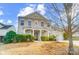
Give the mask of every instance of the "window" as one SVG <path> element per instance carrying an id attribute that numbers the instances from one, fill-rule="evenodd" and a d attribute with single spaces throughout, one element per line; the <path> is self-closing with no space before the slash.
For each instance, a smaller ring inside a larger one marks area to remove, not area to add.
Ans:
<path id="1" fill-rule="evenodd" d="M 26 32 L 25 30 L 26 34 L 31 34 L 31 30 L 26 30 Z"/>
<path id="2" fill-rule="evenodd" d="M 37 25 L 37 22 L 34 23 Z"/>
<path id="3" fill-rule="evenodd" d="M 39 24 L 38 23 L 38 21 L 35 21 L 35 25 Z"/>
<path id="4" fill-rule="evenodd" d="M 49 23 L 48 25 L 47 23 L 47 27 L 50 27 Z"/>
<path id="5" fill-rule="evenodd" d="M 21 25 L 24 25 L 24 20 L 21 20 Z"/>
<path id="6" fill-rule="evenodd" d="M 28 27 L 31 27 L 31 21 L 28 21 Z"/>
<path id="7" fill-rule="evenodd" d="M 41 22 L 41 26 L 43 27 L 44 26 L 44 22 Z"/>

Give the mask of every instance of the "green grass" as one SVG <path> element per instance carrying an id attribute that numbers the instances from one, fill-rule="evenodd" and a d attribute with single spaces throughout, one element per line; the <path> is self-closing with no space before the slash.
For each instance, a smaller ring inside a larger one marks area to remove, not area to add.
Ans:
<path id="1" fill-rule="evenodd" d="M 79 37 L 77 36 L 72 38 L 74 41 L 79 41 Z"/>
<path id="2" fill-rule="evenodd" d="M 73 37 L 73 40 L 78 41 L 79 41 L 79 37 Z"/>

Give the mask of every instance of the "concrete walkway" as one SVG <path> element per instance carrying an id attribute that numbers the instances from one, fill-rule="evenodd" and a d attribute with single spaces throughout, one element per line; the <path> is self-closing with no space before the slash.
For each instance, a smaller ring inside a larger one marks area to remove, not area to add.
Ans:
<path id="1" fill-rule="evenodd" d="M 79 46 L 79 41 L 73 41 L 73 44 L 77 46 Z M 65 42 L 69 43 L 69 41 L 63 41 L 61 42 Z"/>
<path id="2" fill-rule="evenodd" d="M 4 45 L 2 44 L 4 43 L 0 43 L 0 46 Z"/>

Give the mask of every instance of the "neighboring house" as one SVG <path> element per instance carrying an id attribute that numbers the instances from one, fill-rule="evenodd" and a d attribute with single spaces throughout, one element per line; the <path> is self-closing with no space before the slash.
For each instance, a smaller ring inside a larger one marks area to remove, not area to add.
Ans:
<path id="1" fill-rule="evenodd" d="M 41 40 L 41 36 L 48 36 L 54 34 L 59 34 L 60 32 L 53 29 L 52 30 L 51 22 L 45 17 L 37 12 L 33 12 L 33 13 L 28 14 L 30 15 L 22 16 L 18 16 L 18 33 L 21 34 L 33 34 L 31 35 L 35 36 L 36 40 L 42 41 Z"/>
<path id="2" fill-rule="evenodd" d="M 13 31 L 15 31 L 15 29 L 13 25 L 7 25 L 0 23 L 0 42 L 2 42 L 3 38 L 6 34 L 8 32 L 12 30 Z"/>

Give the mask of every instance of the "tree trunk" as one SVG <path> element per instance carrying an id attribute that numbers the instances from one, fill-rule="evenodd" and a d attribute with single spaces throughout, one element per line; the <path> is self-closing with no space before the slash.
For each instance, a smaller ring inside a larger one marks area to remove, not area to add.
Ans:
<path id="1" fill-rule="evenodd" d="M 72 38 L 72 34 L 71 23 L 71 18 L 72 17 L 68 16 L 68 34 L 69 46 L 68 53 L 69 55 L 73 55 L 74 53 L 73 42 Z"/>
<path id="2" fill-rule="evenodd" d="M 70 55 L 74 55 L 74 51 L 73 44 L 72 35 L 73 34 L 69 35 L 68 39 L 69 41 L 69 45 L 68 54 Z"/>
<path id="3" fill-rule="evenodd" d="M 72 36 L 72 31 L 71 27 L 72 27 L 71 23 L 72 19 L 72 8 L 73 4 L 71 3 L 65 3 L 64 5 L 67 17 L 68 27 L 68 33 L 66 34 L 68 34 L 69 46 L 68 53 L 69 55 L 73 55 L 74 53 L 73 43 Z"/>

